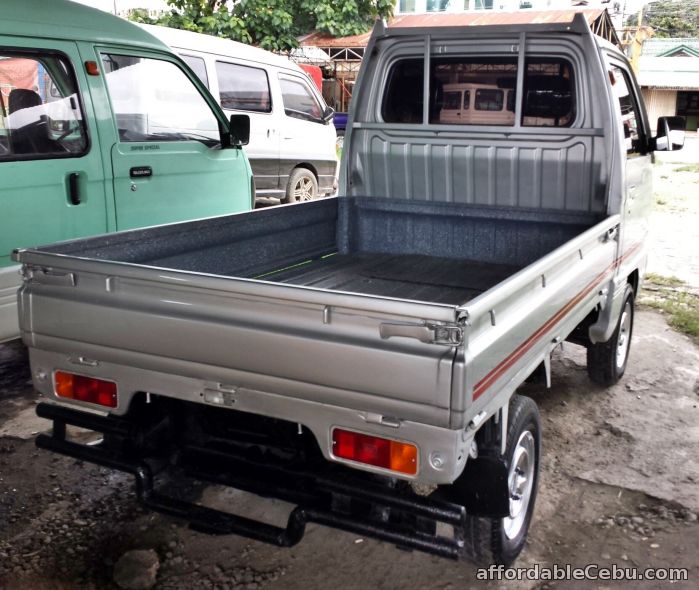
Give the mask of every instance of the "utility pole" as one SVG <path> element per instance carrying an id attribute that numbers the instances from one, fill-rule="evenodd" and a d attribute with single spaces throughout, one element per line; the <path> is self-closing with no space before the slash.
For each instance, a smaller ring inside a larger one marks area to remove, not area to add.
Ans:
<path id="1" fill-rule="evenodd" d="M 642 25 L 643 15 L 643 4 L 638 13 L 636 30 L 635 31 L 634 37 L 631 43 L 631 49 L 629 57 L 630 64 L 635 74 L 638 74 L 638 69 L 639 59 L 641 55 L 643 43 L 652 33 L 651 31 L 647 31 Z"/>
<path id="2" fill-rule="evenodd" d="M 653 35 L 653 30 L 649 27 L 643 25 L 643 5 L 638 11 L 636 27 L 632 25 L 622 30 L 621 40 L 622 46 L 629 59 L 630 64 L 635 73 L 638 74 L 638 67 L 644 41 Z"/>

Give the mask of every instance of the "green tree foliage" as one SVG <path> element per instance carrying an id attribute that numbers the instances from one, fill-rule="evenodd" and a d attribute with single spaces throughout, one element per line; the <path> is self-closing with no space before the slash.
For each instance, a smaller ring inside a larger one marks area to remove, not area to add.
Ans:
<path id="1" fill-rule="evenodd" d="M 663 0 L 664 1 L 653 2 L 644 7 L 643 14 L 643 24 L 654 28 L 654 37 L 694 37 L 699 36 L 699 3 L 695 0 L 681 0 L 677 1 Z M 627 26 L 637 26 L 637 15 L 631 15 L 627 21 Z"/>
<path id="2" fill-rule="evenodd" d="M 131 13 L 129 18 L 134 21 L 161 25 L 219 36 L 257 45 L 268 50 L 286 50 L 298 46 L 297 37 L 315 30 L 339 37 L 367 32 L 376 18 L 391 16 L 394 4 L 392 0 L 173 0 L 167 0 L 172 10 L 156 20 L 149 19 L 144 12 L 136 10 Z"/>

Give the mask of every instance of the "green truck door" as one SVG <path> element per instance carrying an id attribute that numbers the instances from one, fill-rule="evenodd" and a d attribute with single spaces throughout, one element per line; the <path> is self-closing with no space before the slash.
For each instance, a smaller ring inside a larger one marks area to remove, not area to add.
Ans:
<path id="1" fill-rule="evenodd" d="M 0 47 L 0 87 L 2 99 L 0 105 L 0 237 L 0 268 L 12 264 L 9 257 L 13 248 L 39 245 L 102 232 L 107 230 L 104 177 L 97 136 L 91 124 L 89 95 L 82 96 L 80 89 L 85 87 L 84 72 L 74 68 L 74 64 L 80 64 L 75 43 L 44 42 L 33 44 L 27 39 L 2 37 L 4 47 Z"/>
<path id="2" fill-rule="evenodd" d="M 119 230 L 249 210 L 251 206 L 249 165 L 240 149 L 221 149 L 219 122 L 211 108 L 192 82 L 175 63 L 163 59 L 112 50 L 102 50 L 100 56 L 118 132 L 118 140 L 111 150 L 117 230 Z"/>

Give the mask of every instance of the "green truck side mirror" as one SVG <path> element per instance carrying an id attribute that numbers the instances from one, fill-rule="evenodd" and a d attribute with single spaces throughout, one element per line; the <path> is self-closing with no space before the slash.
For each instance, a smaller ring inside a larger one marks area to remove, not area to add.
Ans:
<path id="1" fill-rule="evenodd" d="M 249 143 L 250 133 L 250 119 L 248 115 L 240 114 L 235 114 L 230 116 L 230 136 L 231 146 L 236 147 L 241 147 L 246 145 Z"/>

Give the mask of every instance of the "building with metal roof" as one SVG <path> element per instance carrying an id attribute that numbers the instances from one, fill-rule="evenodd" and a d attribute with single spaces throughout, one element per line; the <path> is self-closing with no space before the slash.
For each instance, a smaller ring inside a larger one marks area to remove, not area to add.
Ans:
<path id="1" fill-rule="evenodd" d="M 689 38 L 657 38 L 649 39 L 644 43 L 642 51 L 642 56 L 653 57 L 699 57 L 699 37 L 691 37 Z"/>
<path id="2" fill-rule="evenodd" d="M 659 116 L 679 115 L 686 118 L 688 131 L 696 131 L 699 124 L 699 38 L 658 38 L 645 41 L 639 61 L 638 78 L 648 111 L 651 125 L 655 125 Z"/>

